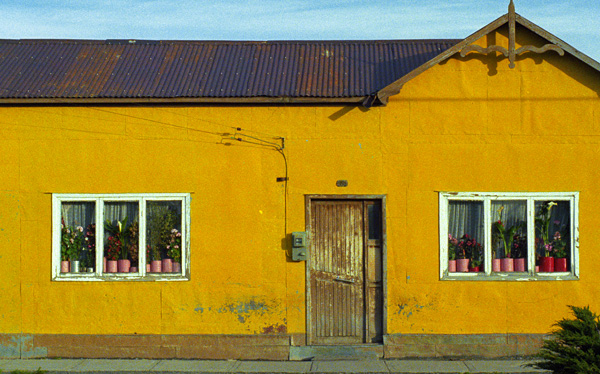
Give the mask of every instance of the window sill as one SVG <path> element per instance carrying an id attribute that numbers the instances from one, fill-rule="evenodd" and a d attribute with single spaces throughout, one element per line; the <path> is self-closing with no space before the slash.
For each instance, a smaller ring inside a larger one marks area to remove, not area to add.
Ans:
<path id="1" fill-rule="evenodd" d="M 61 273 L 61 275 L 53 278 L 52 281 L 82 281 L 86 282 L 95 281 L 122 282 L 137 282 L 141 281 L 144 282 L 167 281 L 188 281 L 190 280 L 189 276 L 178 274 L 153 274 L 151 275 L 147 274 L 143 276 L 136 274 L 123 274 L 119 273 L 98 275 L 93 273 Z"/>
<path id="2" fill-rule="evenodd" d="M 443 281 L 558 281 L 562 280 L 571 281 L 579 280 L 579 277 L 569 272 L 556 272 L 552 273 L 539 273 L 535 274 L 525 273 L 495 273 L 491 274 L 479 273 L 447 273 L 440 279 Z"/>

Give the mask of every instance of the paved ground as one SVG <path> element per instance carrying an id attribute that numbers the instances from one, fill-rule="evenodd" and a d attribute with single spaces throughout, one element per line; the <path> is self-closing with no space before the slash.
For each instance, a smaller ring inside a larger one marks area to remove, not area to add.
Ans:
<path id="1" fill-rule="evenodd" d="M 191 360 L 146 360 L 82 359 L 19 359 L 15 360 L 0 360 L 0 370 L 4 373 L 9 373 L 14 370 L 25 370 L 34 371 L 39 368 L 50 373 L 63 373 L 76 374 L 89 373 L 99 374 L 106 373 L 110 374 L 125 373 L 138 374 L 142 372 L 178 374 L 201 373 L 343 373 L 442 373 L 447 374 L 461 373 L 505 373 L 509 374 L 534 373 L 549 373 L 543 371 L 523 366 L 531 361 L 519 360 L 464 360 L 450 361 L 428 360 L 381 360 L 345 361 L 239 361 L 235 360 L 221 361 Z"/>

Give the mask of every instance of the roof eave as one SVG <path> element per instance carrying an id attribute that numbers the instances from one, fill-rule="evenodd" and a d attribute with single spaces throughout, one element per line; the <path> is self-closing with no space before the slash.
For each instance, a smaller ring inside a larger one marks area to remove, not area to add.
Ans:
<path id="1" fill-rule="evenodd" d="M 0 105 L 61 105 L 106 104 L 118 105 L 147 104 L 167 105 L 172 104 L 234 104 L 324 104 L 361 105 L 370 96 L 361 96 L 359 97 L 328 97 L 324 98 L 308 97 L 219 97 L 179 98 L 4 98 L 0 99 Z"/>

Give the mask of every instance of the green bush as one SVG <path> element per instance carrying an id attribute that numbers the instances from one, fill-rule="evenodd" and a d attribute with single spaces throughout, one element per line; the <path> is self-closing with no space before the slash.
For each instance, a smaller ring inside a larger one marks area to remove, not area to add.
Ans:
<path id="1" fill-rule="evenodd" d="M 587 307 L 581 308 L 569 305 L 576 319 L 562 319 L 554 325 L 558 328 L 551 333 L 551 338 L 545 341 L 537 357 L 542 359 L 531 366 L 551 371 L 558 374 L 600 374 L 600 317 L 594 313 Z"/>

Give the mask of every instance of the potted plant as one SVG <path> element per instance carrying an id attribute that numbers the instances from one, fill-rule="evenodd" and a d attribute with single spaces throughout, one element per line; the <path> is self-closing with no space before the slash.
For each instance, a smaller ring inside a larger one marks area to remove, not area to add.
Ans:
<path id="1" fill-rule="evenodd" d="M 61 261 L 69 261 L 69 272 L 79 272 L 79 261 L 81 252 L 83 227 L 79 226 L 73 227 L 66 226 L 63 219 L 61 229 Z M 61 263 L 61 272 L 66 269 L 66 266 Z"/>
<path id="2" fill-rule="evenodd" d="M 456 256 L 459 248 L 458 247 L 459 242 L 457 238 L 453 237 L 452 234 L 449 234 L 448 237 L 449 238 L 448 243 L 448 272 L 456 272 Z"/>
<path id="3" fill-rule="evenodd" d="M 131 261 L 131 265 L 129 269 L 130 272 L 134 273 L 138 271 L 138 267 L 137 267 L 139 255 L 138 239 L 139 233 L 139 225 L 137 221 L 134 221 L 129 227 L 127 231 L 128 241 L 128 246 L 127 251 L 128 249 L 129 258 Z"/>
<path id="4" fill-rule="evenodd" d="M 511 252 L 514 257 L 514 270 L 517 272 L 526 272 L 526 262 L 525 258 L 527 257 L 527 239 L 526 235 L 516 234 L 513 238 L 512 244 L 512 248 Z"/>
<path id="5" fill-rule="evenodd" d="M 567 248 L 566 241 L 562 240 L 562 236 L 560 232 L 556 231 L 553 238 L 552 244 L 554 252 L 553 251 L 554 263 L 554 270 L 557 272 L 567 272 Z"/>
<path id="6" fill-rule="evenodd" d="M 495 238 L 500 241 L 501 247 L 504 252 L 504 257 L 501 261 L 501 271 L 506 272 L 510 272 L 514 271 L 514 260 L 511 256 L 511 252 L 513 244 L 513 239 L 516 232 L 524 225 L 521 223 L 517 223 L 507 229 L 502 220 L 502 214 L 505 206 L 501 206 L 498 210 L 499 216 L 499 220 L 493 223 L 493 234 Z"/>
<path id="7" fill-rule="evenodd" d="M 464 234 L 461 238 L 458 244 L 457 259 L 457 272 L 469 272 L 469 267 L 470 255 L 472 252 L 472 247 L 478 243 L 471 237 L 467 234 Z"/>
<path id="8" fill-rule="evenodd" d="M 95 239 L 95 233 L 96 227 L 95 223 L 91 223 L 86 227 L 85 231 L 84 244 L 84 248 L 86 253 L 85 260 L 85 266 L 88 272 L 94 272 L 95 264 L 95 250 L 96 246 Z"/>
<path id="9" fill-rule="evenodd" d="M 171 231 L 169 244 L 167 246 L 167 256 L 171 258 L 173 262 L 172 263 L 172 272 L 177 272 L 178 274 L 181 270 L 181 233 L 177 229 L 173 228 Z"/>
<path id="10" fill-rule="evenodd" d="M 108 272 L 114 272 L 125 273 L 129 272 L 130 262 L 128 258 L 127 233 L 127 225 L 128 217 L 126 217 L 121 221 L 117 220 L 117 223 L 113 225 L 109 220 L 106 220 L 105 226 L 107 231 L 111 234 L 108 239 L 109 264 L 109 268 Z M 117 271 L 110 271 L 114 269 L 114 263 L 110 263 L 110 261 L 117 261 Z"/>
<path id="11" fill-rule="evenodd" d="M 540 258 L 540 270 L 543 272 L 554 272 L 554 257 L 552 257 L 553 247 L 549 235 L 549 229 L 551 221 L 551 212 L 553 207 L 558 204 L 554 202 L 549 202 L 541 205 L 540 209 L 535 219 L 536 232 L 538 232 L 540 236 L 536 236 L 536 249 L 545 255 Z"/>
<path id="12" fill-rule="evenodd" d="M 171 242 L 171 237 L 172 231 L 175 225 L 176 218 L 176 214 L 166 206 L 162 205 L 157 205 L 152 208 L 152 212 L 148 227 L 149 253 L 152 259 L 150 269 L 151 272 L 172 272 L 173 260 L 169 255 L 169 249 L 168 247 Z"/>
<path id="13" fill-rule="evenodd" d="M 480 272 L 483 259 L 483 249 L 482 245 L 476 242 L 474 242 L 474 243 L 471 247 L 469 270 L 471 272 Z"/>

